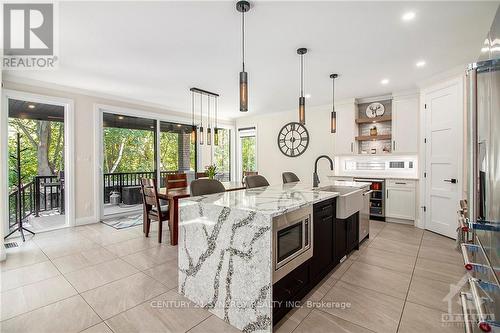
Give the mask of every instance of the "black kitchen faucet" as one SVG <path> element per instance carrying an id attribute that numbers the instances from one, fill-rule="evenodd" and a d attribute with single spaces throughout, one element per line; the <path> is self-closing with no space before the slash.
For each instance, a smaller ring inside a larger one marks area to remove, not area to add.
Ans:
<path id="1" fill-rule="evenodd" d="M 332 160 L 329 156 L 325 155 L 321 155 L 315 160 L 315 164 L 313 176 L 313 187 L 318 187 L 318 186 L 320 182 L 317 172 L 317 168 L 318 162 L 321 158 L 326 158 L 330 163 L 330 167 L 332 171 L 334 167 L 334 164 Z"/>

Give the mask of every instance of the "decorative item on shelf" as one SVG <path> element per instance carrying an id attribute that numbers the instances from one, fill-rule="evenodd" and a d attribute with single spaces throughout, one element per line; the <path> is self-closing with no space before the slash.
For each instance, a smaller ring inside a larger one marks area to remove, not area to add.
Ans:
<path id="1" fill-rule="evenodd" d="M 371 148 L 371 154 L 376 154 L 377 153 L 377 149 L 375 148 Z"/>
<path id="2" fill-rule="evenodd" d="M 374 127 L 370 128 L 370 136 L 376 136 L 378 135 L 378 131 L 376 126 L 372 126 Z"/>
<path id="3" fill-rule="evenodd" d="M 338 76 L 338 74 L 331 74 L 330 77 L 332 80 L 332 109 L 330 122 L 331 124 L 331 133 L 336 133 L 337 125 L 336 119 L 335 102 L 335 92 L 334 87 L 335 78 L 339 77 Z"/>
<path id="4" fill-rule="evenodd" d="M 300 55 L 300 87 L 299 108 L 299 122 L 301 125 L 305 125 L 305 105 L 304 88 L 303 90 L 304 82 L 304 65 L 303 56 L 308 52 L 307 48 L 298 48 L 296 53 Z"/>
<path id="5" fill-rule="evenodd" d="M 236 5 L 236 10 L 242 14 L 241 26 L 242 30 L 242 70 L 239 74 L 239 83 L 240 105 L 240 112 L 248 112 L 248 74 L 245 70 L 245 13 L 250 10 L 250 3 L 247 1 L 238 1 Z"/>
<path id="6" fill-rule="evenodd" d="M 279 133 L 277 138 L 278 146 L 281 152 L 285 155 L 289 157 L 297 157 L 304 153 L 307 148 L 309 144 L 309 134 L 306 128 L 301 124 L 297 122 L 290 122 L 282 127 Z"/>
<path id="7" fill-rule="evenodd" d="M 205 170 L 206 172 L 207 177 L 210 179 L 214 179 L 214 178 L 216 174 L 216 165 L 214 164 L 210 164 L 212 165 L 208 165 Z"/>
<path id="8" fill-rule="evenodd" d="M 390 148 L 386 146 L 384 146 L 383 151 L 385 153 L 390 153 Z"/>
<path id="9" fill-rule="evenodd" d="M 379 102 L 374 102 L 370 104 L 369 104 L 365 112 L 368 118 L 373 118 L 384 115 L 385 109 L 385 108 L 383 104 Z"/>

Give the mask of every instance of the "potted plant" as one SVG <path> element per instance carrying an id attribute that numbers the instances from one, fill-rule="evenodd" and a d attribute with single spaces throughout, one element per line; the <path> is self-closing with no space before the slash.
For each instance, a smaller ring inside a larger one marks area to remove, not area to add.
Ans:
<path id="1" fill-rule="evenodd" d="M 217 165 L 213 164 L 206 167 L 206 173 L 208 178 L 213 180 L 216 174 L 216 166 Z"/>

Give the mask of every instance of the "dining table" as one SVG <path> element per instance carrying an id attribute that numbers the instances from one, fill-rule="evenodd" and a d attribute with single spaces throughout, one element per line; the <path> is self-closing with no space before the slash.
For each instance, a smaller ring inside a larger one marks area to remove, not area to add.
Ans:
<path id="1" fill-rule="evenodd" d="M 185 198 L 191 196 L 189 185 L 188 187 L 176 188 L 170 188 L 163 187 L 158 190 L 158 195 L 159 199 L 168 201 L 169 207 L 169 218 L 170 240 L 171 245 L 178 245 L 178 233 L 179 211 L 179 199 Z M 240 181 L 231 181 L 229 182 L 222 182 L 227 192 L 228 191 L 232 191 L 241 190 L 245 189 L 245 185 Z"/>

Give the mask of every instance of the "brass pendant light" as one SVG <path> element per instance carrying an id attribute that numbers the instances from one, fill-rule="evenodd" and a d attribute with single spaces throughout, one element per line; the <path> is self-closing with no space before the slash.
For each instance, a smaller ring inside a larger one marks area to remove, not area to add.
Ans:
<path id="1" fill-rule="evenodd" d="M 245 13 L 250 10 L 250 3 L 247 1 L 237 1 L 236 8 L 238 12 L 242 13 L 242 70 L 239 74 L 239 84 L 240 106 L 240 112 L 248 112 L 248 74 L 245 70 L 245 22 L 244 17 L 245 19 Z"/>
<path id="2" fill-rule="evenodd" d="M 299 108 L 299 123 L 303 125 L 305 124 L 305 99 L 303 90 L 304 82 L 304 72 L 303 57 L 307 52 L 307 48 L 299 48 L 296 53 L 300 55 L 300 87 Z"/>
<path id="3" fill-rule="evenodd" d="M 338 74 L 331 74 L 330 77 L 332 80 L 332 109 L 330 123 L 331 121 L 331 133 L 336 133 L 337 127 L 336 117 L 335 104 L 335 89 L 334 91 L 335 86 L 334 84 L 335 80 L 338 76 Z"/>

